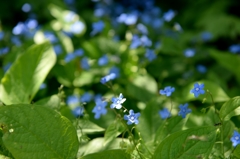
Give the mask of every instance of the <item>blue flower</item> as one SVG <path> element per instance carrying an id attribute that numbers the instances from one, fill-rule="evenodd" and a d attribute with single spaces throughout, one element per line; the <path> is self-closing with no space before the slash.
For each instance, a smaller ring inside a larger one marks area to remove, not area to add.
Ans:
<path id="1" fill-rule="evenodd" d="M 76 14 L 73 12 L 71 11 L 64 16 L 64 21 L 70 23 L 68 22 L 73 22 L 76 17 Z"/>
<path id="2" fill-rule="evenodd" d="M 197 71 L 203 74 L 207 72 L 207 70 L 206 66 L 202 65 L 198 64 L 200 65 L 197 65 L 196 70 L 197 68 Z"/>
<path id="3" fill-rule="evenodd" d="M 150 47 L 152 45 L 152 41 L 146 36 L 144 34 L 141 38 L 142 46 L 146 47 Z"/>
<path id="4" fill-rule="evenodd" d="M 107 82 L 116 78 L 116 74 L 114 73 L 110 73 L 110 74 L 105 76 L 101 78 L 100 82 L 103 84 L 107 83 Z"/>
<path id="5" fill-rule="evenodd" d="M 148 30 L 146 26 L 140 23 L 138 25 L 137 23 L 137 28 L 139 31 L 140 32 L 143 34 L 148 34 Z"/>
<path id="6" fill-rule="evenodd" d="M 168 86 L 163 89 L 165 90 L 161 90 L 158 92 L 162 95 L 171 96 L 171 95 L 175 90 L 175 88 L 170 86 Z"/>
<path id="7" fill-rule="evenodd" d="M 114 73 L 115 74 L 115 78 L 118 78 L 120 75 L 120 71 L 118 67 L 114 66 L 110 69 L 109 74 Z"/>
<path id="8" fill-rule="evenodd" d="M 3 55 L 7 54 L 9 52 L 9 48 L 7 47 L 3 47 L 5 48 L 0 48 L 0 56 Z"/>
<path id="9" fill-rule="evenodd" d="M 46 83 L 42 83 L 40 86 L 40 90 L 45 89 L 47 87 Z"/>
<path id="10" fill-rule="evenodd" d="M 168 22 L 172 20 L 175 16 L 175 12 L 172 10 L 167 11 L 169 12 L 164 13 L 163 18 L 164 20 Z"/>
<path id="11" fill-rule="evenodd" d="M 81 60 L 81 64 L 80 62 L 82 69 L 88 70 L 90 66 L 89 67 L 88 59 L 89 58 L 85 57 Z"/>
<path id="12" fill-rule="evenodd" d="M 78 21 L 74 23 L 70 26 L 70 32 L 72 32 L 74 34 L 78 34 L 82 33 L 85 28 L 85 27 L 83 23 L 84 22 Z"/>
<path id="13" fill-rule="evenodd" d="M 165 108 L 164 109 L 159 111 L 159 114 L 163 120 L 164 119 L 168 118 L 172 115 L 171 114 L 168 110 L 169 109 Z"/>
<path id="14" fill-rule="evenodd" d="M 122 108 L 122 104 L 126 101 L 126 98 L 123 98 L 123 96 L 121 92 L 119 96 L 120 97 L 115 98 L 115 97 L 112 98 L 112 102 L 113 102 L 110 106 L 110 108 L 114 109 L 112 108 L 121 109 Z"/>
<path id="15" fill-rule="evenodd" d="M 26 27 L 31 30 L 34 29 L 36 29 L 38 25 L 38 21 L 35 19 L 28 19 L 25 23 Z"/>
<path id="16" fill-rule="evenodd" d="M 77 106 L 75 109 L 74 108 L 72 112 L 76 118 L 77 117 L 83 116 L 84 110 L 85 109 L 81 106 Z"/>
<path id="17" fill-rule="evenodd" d="M 74 51 L 73 54 L 77 57 L 79 57 L 83 55 L 84 53 L 83 49 L 78 49 Z"/>
<path id="18" fill-rule="evenodd" d="M 142 43 L 140 39 L 137 35 L 133 35 L 132 40 L 130 47 L 132 49 L 134 49 L 140 46 L 141 46 Z"/>
<path id="19" fill-rule="evenodd" d="M 54 50 L 57 56 L 58 55 L 62 53 L 62 49 L 61 45 L 54 45 Z"/>
<path id="20" fill-rule="evenodd" d="M 129 125 L 134 124 L 138 124 L 139 123 L 138 119 L 140 115 L 140 113 L 134 113 L 133 109 L 132 111 L 131 109 L 129 112 L 129 115 L 124 115 L 124 120 L 127 120 L 127 124 Z"/>
<path id="21" fill-rule="evenodd" d="M 202 89 L 204 88 L 204 84 L 200 84 L 200 86 L 197 82 L 196 84 L 195 82 L 194 87 L 190 92 L 194 94 L 195 97 L 197 97 L 201 94 L 204 94 L 206 92 Z"/>
<path id="22" fill-rule="evenodd" d="M 88 93 L 84 93 L 81 97 L 80 100 L 81 98 L 81 102 L 90 102 L 93 96 L 91 95 L 93 94 L 91 94 L 87 92 Z"/>
<path id="23" fill-rule="evenodd" d="M 12 32 L 15 36 L 16 35 L 24 34 L 26 31 L 27 30 L 25 24 L 21 22 L 20 22 L 13 28 Z"/>
<path id="24" fill-rule="evenodd" d="M 64 60 L 67 64 L 68 63 L 73 60 L 74 60 L 76 56 L 74 55 L 76 54 L 70 53 L 66 55 Z"/>
<path id="25" fill-rule="evenodd" d="M 156 57 L 155 51 L 150 49 L 147 49 L 145 55 L 145 56 L 150 62 L 154 60 Z"/>
<path id="26" fill-rule="evenodd" d="M 78 104 L 80 101 L 79 97 L 75 95 L 71 95 L 73 96 L 68 96 L 66 101 L 67 105 L 69 105 Z"/>
<path id="27" fill-rule="evenodd" d="M 240 44 L 234 44 L 236 45 L 232 45 L 229 47 L 229 51 L 232 53 L 237 54 L 235 53 L 240 53 Z"/>
<path id="28" fill-rule="evenodd" d="M 18 46 L 22 46 L 20 45 L 22 44 L 19 38 L 15 36 L 13 36 L 11 37 L 11 41 L 14 45 Z"/>
<path id="29" fill-rule="evenodd" d="M 138 17 L 136 13 L 131 13 L 129 14 L 123 13 L 117 18 L 117 22 L 121 23 L 125 23 L 127 25 L 131 25 L 136 24 Z"/>
<path id="30" fill-rule="evenodd" d="M 188 49 L 184 50 L 184 53 L 185 57 L 193 57 L 195 54 L 195 50 L 193 49 Z"/>
<path id="31" fill-rule="evenodd" d="M 94 114 L 95 112 L 95 114 L 94 118 L 97 119 L 99 119 L 102 114 L 103 114 L 103 115 L 107 113 L 107 109 L 105 107 L 107 106 L 107 102 L 103 101 L 99 99 L 99 100 L 96 101 L 96 105 L 92 111 Z"/>
<path id="32" fill-rule="evenodd" d="M 240 145 L 240 134 L 236 131 L 234 131 L 234 133 L 230 140 L 232 141 L 234 147 L 236 147 L 239 143 Z"/>
<path id="33" fill-rule="evenodd" d="M 93 29 L 91 33 L 89 34 L 92 36 L 96 35 L 98 33 L 102 32 L 103 28 L 104 30 L 104 26 L 105 26 L 103 21 L 99 21 L 92 24 L 92 29 Z"/>
<path id="34" fill-rule="evenodd" d="M 212 39 L 213 35 L 209 32 L 203 32 L 201 35 L 202 40 L 205 42 L 206 42 Z"/>
<path id="35" fill-rule="evenodd" d="M 32 8 L 30 4 L 29 3 L 25 3 L 22 7 L 22 11 L 25 12 L 29 12 L 31 9 Z"/>
<path id="36" fill-rule="evenodd" d="M 188 103 L 183 104 L 185 105 L 180 104 L 179 108 L 180 110 L 178 114 L 180 116 L 182 116 L 182 118 L 185 118 L 188 113 L 192 112 L 192 110 L 190 109 L 188 109 Z"/>
<path id="37" fill-rule="evenodd" d="M 5 33 L 2 31 L 0 31 L 0 39 L 1 41 L 4 37 Z"/>
<path id="38" fill-rule="evenodd" d="M 47 32 L 44 32 L 44 35 L 46 39 L 47 39 L 52 43 L 56 43 L 58 40 L 56 36 L 54 35 L 55 34 L 49 31 L 45 31 Z"/>
<path id="39" fill-rule="evenodd" d="M 99 66 L 103 66 L 107 64 L 108 63 L 108 59 L 107 55 L 103 55 L 103 56 L 99 58 L 98 63 Z"/>

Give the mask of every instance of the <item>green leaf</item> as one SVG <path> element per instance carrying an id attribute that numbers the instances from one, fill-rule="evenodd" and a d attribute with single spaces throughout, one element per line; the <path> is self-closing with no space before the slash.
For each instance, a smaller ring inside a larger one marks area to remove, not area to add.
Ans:
<path id="1" fill-rule="evenodd" d="M 186 118 L 183 119 L 183 118 L 179 116 L 175 116 L 168 119 L 162 124 L 161 125 L 157 131 L 156 134 L 155 140 L 156 144 L 160 143 L 166 136 L 180 130 L 182 130 L 183 127 L 186 122 Z"/>
<path id="2" fill-rule="evenodd" d="M 211 93 L 214 100 L 214 102 L 224 102 L 228 100 L 229 100 L 229 98 L 227 94 L 226 94 L 222 88 L 213 82 L 205 80 L 201 80 L 203 81 L 197 81 L 188 85 L 185 89 L 184 89 L 182 94 L 183 94 L 182 98 L 179 98 L 179 100 L 183 102 L 190 101 L 197 99 L 203 101 L 204 98 L 206 98 L 206 101 L 204 102 L 212 103 L 211 97 L 210 96 L 207 92 L 208 89 L 210 93 Z M 196 98 L 193 93 L 190 93 L 190 91 L 194 88 L 194 84 L 196 83 L 202 84 L 206 85 L 204 86 L 205 94 L 198 95 L 200 96 Z"/>
<path id="3" fill-rule="evenodd" d="M 53 66 L 56 61 L 56 56 L 49 42 L 46 42 L 41 44 L 32 46 L 15 61 L 2 79 L 0 89 L 0 98 L 3 103 L 7 104 L 30 103 L 33 98 L 39 89 L 42 83 Z"/>
<path id="4" fill-rule="evenodd" d="M 53 109 L 58 109 L 60 105 L 60 101 L 61 103 L 59 96 L 57 95 L 53 95 L 51 96 L 40 100 L 33 104 L 38 105 L 43 105 Z"/>
<path id="5" fill-rule="evenodd" d="M 234 73 L 240 83 L 240 72 L 239 74 L 240 67 L 239 62 L 240 64 L 240 57 L 236 55 L 232 54 L 228 52 L 221 52 L 216 50 L 212 50 L 211 49 L 210 54 L 215 60 L 217 60 L 218 63 L 229 70 L 233 73 Z"/>
<path id="6" fill-rule="evenodd" d="M 109 125 L 106 131 L 104 137 L 104 141 L 105 139 L 104 145 L 107 144 L 114 139 L 124 131 L 124 128 L 120 120 L 116 120 L 116 121 Z"/>
<path id="7" fill-rule="evenodd" d="M 159 109 L 159 103 L 156 101 L 158 100 L 153 100 L 147 104 L 146 108 L 142 111 L 141 110 L 141 114 L 139 118 L 139 124 L 136 126 L 138 131 L 139 131 L 142 137 L 145 142 L 152 142 L 154 141 L 156 132 L 160 125 L 162 121 L 158 113 Z"/>
<path id="8" fill-rule="evenodd" d="M 176 159 L 197 158 L 207 158 L 213 147 L 215 142 L 216 136 L 216 128 L 214 127 L 196 127 L 198 128 L 193 128 L 182 131 L 179 131 L 172 134 L 164 140 L 160 144 L 155 151 L 153 159 Z"/>
<path id="9" fill-rule="evenodd" d="M 79 126 L 81 129 L 82 133 L 90 134 L 93 133 L 99 132 L 103 132 L 105 129 L 99 126 L 88 120 L 82 119 L 84 120 L 79 120 L 77 121 Z"/>
<path id="10" fill-rule="evenodd" d="M 101 152 L 98 153 L 90 154 L 86 156 L 79 158 L 82 159 L 101 159 L 99 158 L 104 159 L 130 159 L 130 155 L 125 153 L 124 150 L 109 150 Z"/>
<path id="11" fill-rule="evenodd" d="M 120 145 L 122 142 L 126 142 L 124 143 L 129 144 L 129 140 L 125 139 L 117 138 L 115 139 L 111 142 L 106 145 L 104 145 L 105 140 L 103 139 L 105 138 L 96 138 L 92 140 L 86 144 L 82 145 L 81 146 L 79 149 L 78 153 L 78 157 L 83 156 L 85 156 L 89 154 L 96 153 L 101 151 L 115 149 L 119 149 L 121 148 Z"/>
<path id="12" fill-rule="evenodd" d="M 223 104 L 220 110 L 220 117 L 224 120 L 230 120 L 231 117 L 234 116 L 240 115 L 240 96 L 236 96 L 238 97 L 235 97 L 231 99 Z"/>
<path id="13" fill-rule="evenodd" d="M 4 135 L 2 136 L 3 142 L 6 147 L 12 154 L 16 159 L 39 159 L 48 158 L 63 159 L 67 158 L 70 159 L 74 159 L 76 156 L 79 144 L 75 128 L 69 120 L 62 116 L 58 113 L 51 109 L 43 106 L 30 105 L 26 104 L 21 104 L 17 105 L 11 105 L 3 107 L 0 107 L 0 123 L 6 127 L 3 130 Z"/>
<path id="14" fill-rule="evenodd" d="M 158 88 L 157 89 L 157 84 L 154 78 L 153 78 L 149 75 L 140 75 L 136 77 L 135 77 L 133 81 L 129 82 L 127 85 L 127 90 L 129 94 L 139 100 L 147 102 L 148 101 L 152 99 L 156 93 Z"/>

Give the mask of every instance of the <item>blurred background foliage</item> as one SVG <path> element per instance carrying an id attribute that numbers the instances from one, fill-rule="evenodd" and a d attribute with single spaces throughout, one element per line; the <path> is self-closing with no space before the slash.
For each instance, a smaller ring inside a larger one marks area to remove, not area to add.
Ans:
<path id="1" fill-rule="evenodd" d="M 177 114 L 177 106 L 183 102 L 190 102 L 190 106 L 198 116 L 203 107 L 211 103 L 209 95 L 205 103 L 201 103 L 204 97 L 195 98 L 188 94 L 195 81 L 203 81 L 215 98 L 215 102 L 220 104 L 235 96 L 239 96 L 240 78 L 240 2 L 236 0 L 221 1 L 217 0 L 209 1 L 205 0 L 189 1 L 191 0 L 168 1 L 120 0 L 116 1 L 110 0 L 43 0 L 39 1 L 31 0 L 0 1 L 0 33 L 4 34 L 2 39 L 0 35 L 0 64 L 1 68 L 0 77 L 2 78 L 9 67 L 29 46 L 35 43 L 41 43 L 46 38 L 51 41 L 57 56 L 57 61 L 33 101 L 35 102 L 58 93 L 59 86 L 63 84 L 65 95 L 63 99 L 68 107 L 61 107 L 61 112 L 70 119 L 74 120 L 74 115 L 78 116 L 75 111 L 76 105 L 71 105 L 72 101 L 70 97 L 75 96 L 80 100 L 76 102 L 84 109 L 85 117 L 99 125 L 96 129 L 100 131 L 108 126 L 115 118 L 114 113 L 110 111 L 99 119 L 95 120 L 92 110 L 95 105 L 94 100 L 98 94 L 109 101 L 112 97 L 123 93 L 127 99 L 123 106 L 139 111 L 144 110 L 147 117 L 157 110 L 145 109 L 149 105 L 156 105 L 158 110 L 169 106 L 170 100 L 159 95 L 158 91 L 168 85 L 176 87 L 176 91 L 172 96 L 175 107 L 172 114 Z M 117 77 L 103 85 L 100 79 L 113 72 Z M 154 121 L 159 124 L 161 120 L 154 116 L 149 122 L 143 123 L 143 127 Z M 191 127 L 192 121 L 197 126 L 197 116 L 187 124 Z M 236 117 L 235 124 L 240 120 Z"/>

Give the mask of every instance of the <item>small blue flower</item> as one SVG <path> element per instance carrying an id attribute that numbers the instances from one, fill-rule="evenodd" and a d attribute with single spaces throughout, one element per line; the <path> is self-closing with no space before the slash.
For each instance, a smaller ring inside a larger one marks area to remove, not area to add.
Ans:
<path id="1" fill-rule="evenodd" d="M 198 72 L 203 74 L 207 72 L 207 70 L 206 66 L 202 65 L 199 64 L 199 66 L 198 64 L 196 68 Z"/>
<path id="2" fill-rule="evenodd" d="M 45 89 L 47 87 L 46 83 L 42 83 L 40 86 L 40 90 Z"/>
<path id="3" fill-rule="evenodd" d="M 185 57 L 193 57 L 195 54 L 195 50 L 193 49 L 188 49 L 184 50 L 184 53 Z"/>
<path id="4" fill-rule="evenodd" d="M 240 134 L 235 130 L 233 135 L 230 140 L 231 140 L 234 147 L 236 147 L 239 143 L 240 145 Z"/>
<path id="5" fill-rule="evenodd" d="M 132 49 L 134 49 L 140 46 L 141 46 L 142 43 L 140 39 L 137 35 L 133 35 L 132 40 L 130 47 Z"/>
<path id="6" fill-rule="evenodd" d="M 180 116 L 182 116 L 182 118 L 185 118 L 188 113 L 192 112 L 192 110 L 190 109 L 188 109 L 188 103 L 183 104 L 185 105 L 180 104 L 179 108 L 180 110 L 178 114 Z"/>
<path id="7" fill-rule="evenodd" d="M 145 35 L 143 35 L 140 39 L 142 43 L 142 46 L 146 47 L 150 47 L 152 45 L 152 41 Z"/>
<path id="8" fill-rule="evenodd" d="M 103 101 L 99 99 L 99 100 L 96 101 L 96 105 L 92 111 L 94 114 L 95 112 L 95 114 L 94 118 L 97 119 L 99 119 L 102 114 L 105 115 L 107 113 L 107 109 L 105 107 L 107 106 L 107 102 Z"/>
<path id="9" fill-rule="evenodd" d="M 172 10 L 167 11 L 165 14 L 164 12 L 163 19 L 168 22 L 172 20 L 175 16 L 175 12 Z"/>
<path id="10" fill-rule="evenodd" d="M 54 45 L 54 50 L 57 56 L 58 55 L 62 53 L 62 49 L 61 45 Z"/>
<path id="11" fill-rule="evenodd" d="M 20 22 L 13 28 L 12 33 L 15 35 L 19 35 L 24 34 L 27 30 L 27 29 L 24 23 Z"/>
<path id="12" fill-rule="evenodd" d="M 2 31 L 0 31 L 0 39 L 1 41 L 4 37 L 5 33 Z"/>
<path id="13" fill-rule="evenodd" d="M 124 115 L 124 120 L 127 120 L 127 124 L 129 125 L 134 124 L 138 124 L 139 123 L 138 119 L 140 115 L 140 113 L 133 113 L 135 112 L 131 109 L 129 112 L 129 115 Z"/>
<path id="14" fill-rule="evenodd" d="M 27 13 L 28 12 L 30 11 L 32 7 L 31 6 L 29 3 L 25 3 L 22 7 L 22 11 Z"/>
<path id="15" fill-rule="evenodd" d="M 3 47 L 5 48 L 0 48 L 0 56 L 3 55 L 7 54 L 9 52 L 9 48 L 7 47 Z"/>
<path id="16" fill-rule="evenodd" d="M 81 106 L 77 106 L 75 109 L 74 108 L 72 112 L 76 118 L 77 117 L 83 116 L 84 110 L 85 109 Z"/>
<path id="17" fill-rule="evenodd" d="M 148 34 L 148 30 L 146 26 L 140 23 L 136 25 L 138 26 L 137 27 L 138 31 L 142 33 L 143 34 Z"/>
<path id="18" fill-rule="evenodd" d="M 118 67 L 114 66 L 110 69 L 109 74 L 114 73 L 115 74 L 115 78 L 118 78 L 120 75 L 120 69 Z"/>
<path id="19" fill-rule="evenodd" d="M 81 60 L 81 64 L 80 62 L 82 69 L 88 70 L 90 66 L 89 67 L 88 59 L 89 58 L 85 57 Z"/>
<path id="20" fill-rule="evenodd" d="M 81 102 L 90 102 L 93 96 L 91 95 L 93 94 L 91 94 L 87 92 L 88 93 L 84 93 L 81 97 L 81 99 L 80 97 Z"/>
<path id="21" fill-rule="evenodd" d="M 122 104 L 126 101 L 126 98 L 123 98 L 123 96 L 121 92 L 119 96 L 120 97 L 115 98 L 115 97 L 112 98 L 112 102 L 113 102 L 110 106 L 110 108 L 114 109 L 112 108 L 121 109 L 122 108 Z"/>
<path id="22" fill-rule="evenodd" d="M 110 74 L 105 76 L 101 78 L 100 82 L 103 84 L 107 83 L 107 82 L 116 78 L 116 74 L 114 73 L 110 73 Z"/>
<path id="23" fill-rule="evenodd" d="M 67 64 L 68 63 L 73 60 L 74 60 L 76 56 L 74 55 L 76 54 L 70 53 L 66 55 L 64 60 Z"/>
<path id="24" fill-rule="evenodd" d="M 204 94 L 206 92 L 202 89 L 204 88 L 204 84 L 200 84 L 200 86 L 197 82 L 196 84 L 195 82 L 194 87 L 190 92 L 194 94 L 195 97 L 197 97 L 201 94 Z"/>
<path id="25" fill-rule="evenodd" d="M 71 95 L 73 96 L 68 96 L 66 101 L 67 105 L 69 105 L 78 104 L 80 101 L 79 97 L 75 95 Z"/>
<path id="26" fill-rule="evenodd" d="M 36 29 L 38 25 L 38 21 L 35 19 L 28 19 L 25 23 L 26 27 L 31 30 L 34 29 Z"/>
<path id="27" fill-rule="evenodd" d="M 81 34 L 85 28 L 85 26 L 83 22 L 79 21 L 78 21 L 74 23 L 70 26 L 70 32 L 72 32 L 74 34 Z"/>
<path id="28" fill-rule="evenodd" d="M 161 90 L 158 92 L 162 95 L 171 96 L 171 95 L 175 90 L 175 88 L 170 86 L 168 86 L 163 89 L 165 90 Z"/>
<path id="29" fill-rule="evenodd" d="M 103 56 L 99 58 L 98 63 L 99 66 L 103 66 L 107 64 L 108 63 L 108 59 L 107 55 L 103 55 Z"/>
<path id="30" fill-rule="evenodd" d="M 45 38 L 49 40 L 51 43 L 55 43 L 59 41 L 58 40 L 54 33 L 50 32 L 51 31 L 48 31 L 44 32 L 44 34 Z"/>
<path id="31" fill-rule="evenodd" d="M 129 14 L 123 13 L 117 18 L 117 22 L 121 23 L 125 23 L 127 25 L 131 25 L 136 24 L 138 17 L 136 13 L 131 13 Z"/>
<path id="32" fill-rule="evenodd" d="M 164 119 L 168 118 L 172 115 L 171 114 L 168 110 L 169 109 L 165 108 L 164 109 L 159 111 L 159 114 L 163 120 Z"/>
<path id="33" fill-rule="evenodd" d="M 206 42 L 212 39 L 213 37 L 213 35 L 209 32 L 203 32 L 201 35 L 202 40 L 205 42 Z"/>
<path id="34" fill-rule="evenodd" d="M 77 57 L 79 57 L 83 55 L 84 53 L 83 49 L 78 49 L 74 51 L 73 54 Z"/>
<path id="35" fill-rule="evenodd" d="M 13 36 L 11 37 L 11 41 L 14 45 L 19 46 L 23 45 L 22 44 L 22 43 L 18 37 L 17 36 Z"/>
<path id="36" fill-rule="evenodd" d="M 157 57 L 154 50 L 148 49 L 147 48 L 145 55 L 146 58 L 151 62 L 152 61 Z"/>
<path id="37" fill-rule="evenodd" d="M 89 34 L 92 36 L 93 36 L 101 32 L 102 32 L 103 28 L 104 30 L 104 26 L 105 26 L 103 21 L 99 21 L 92 24 L 92 29 L 93 29 L 91 33 Z"/>
<path id="38" fill-rule="evenodd" d="M 236 45 L 232 45 L 229 47 L 229 51 L 232 53 L 237 54 L 235 53 L 240 53 L 240 44 L 234 44 Z"/>

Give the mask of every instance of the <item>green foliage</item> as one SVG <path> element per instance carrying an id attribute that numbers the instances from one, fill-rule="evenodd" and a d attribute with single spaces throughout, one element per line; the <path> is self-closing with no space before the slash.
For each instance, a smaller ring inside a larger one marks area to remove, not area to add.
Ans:
<path id="1" fill-rule="evenodd" d="M 195 158 L 199 157 L 203 158 L 207 157 L 210 153 L 212 148 L 213 147 L 216 136 L 216 128 L 212 127 L 200 127 L 196 128 L 193 128 L 182 131 L 181 131 L 174 133 L 168 137 L 159 145 L 155 151 L 154 156 L 153 158 L 159 159 L 158 158 L 174 159 Z"/>
<path id="2" fill-rule="evenodd" d="M 220 110 L 220 116 L 223 120 L 227 120 L 231 119 L 231 117 L 235 116 L 240 115 L 240 97 L 238 96 L 239 97 L 235 97 L 231 99 L 222 105 L 221 109 Z"/>
<path id="3" fill-rule="evenodd" d="M 3 143 L 16 159 L 41 158 L 75 158 L 79 145 L 75 129 L 69 120 L 49 108 L 43 106 L 22 104 L 16 105 L 11 105 L 0 108 L 0 122 L 2 126 L 3 136 Z"/>
<path id="4" fill-rule="evenodd" d="M 45 42 L 45 43 L 37 45 L 31 47 L 17 59 L 13 65 L 10 69 L 4 76 L 1 81 L 0 94 L 0 99 L 6 104 L 30 103 L 33 98 L 37 92 L 40 86 L 43 82 L 50 70 L 56 62 L 56 56 L 49 42 Z"/>
<path id="5" fill-rule="evenodd" d="M 123 150 L 107 150 L 107 151 L 96 153 L 85 156 L 80 158 L 81 159 L 100 159 L 98 158 L 110 159 L 114 158 L 115 159 L 130 159 L 130 155 L 126 154 Z"/>

